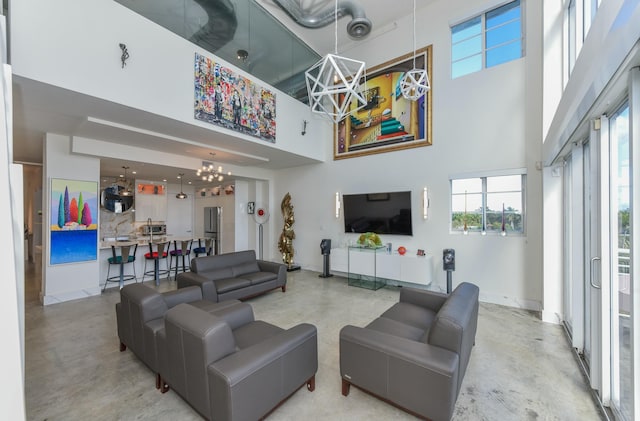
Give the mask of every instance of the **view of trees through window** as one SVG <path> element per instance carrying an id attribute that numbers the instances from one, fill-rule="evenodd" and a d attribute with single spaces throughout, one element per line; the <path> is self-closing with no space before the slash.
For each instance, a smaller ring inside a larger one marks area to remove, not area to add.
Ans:
<path id="1" fill-rule="evenodd" d="M 525 176 L 521 174 L 513 175 L 451 179 L 451 231 L 464 231 L 466 226 L 467 232 L 502 233 L 503 229 L 507 233 L 524 233 L 524 217 L 523 206 L 524 180 Z"/>

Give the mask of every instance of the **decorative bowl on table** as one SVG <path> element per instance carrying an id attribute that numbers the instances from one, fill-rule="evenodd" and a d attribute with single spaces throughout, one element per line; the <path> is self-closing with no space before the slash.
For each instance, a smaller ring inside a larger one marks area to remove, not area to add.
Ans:
<path id="1" fill-rule="evenodd" d="M 360 235 L 357 241 L 358 245 L 365 248 L 377 248 L 384 247 L 383 243 L 378 234 L 372 232 L 368 232 Z"/>

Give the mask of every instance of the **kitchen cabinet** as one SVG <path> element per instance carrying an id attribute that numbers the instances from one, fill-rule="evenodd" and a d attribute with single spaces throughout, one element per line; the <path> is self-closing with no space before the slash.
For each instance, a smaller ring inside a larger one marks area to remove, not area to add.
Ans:
<path id="1" fill-rule="evenodd" d="M 135 205 L 135 222 L 146 222 L 150 217 L 152 221 L 167 221 L 167 216 L 168 202 L 166 185 L 160 184 L 158 189 L 155 190 L 158 194 L 152 193 L 152 194 L 140 192 L 140 189 L 136 188 Z M 145 182 L 136 180 L 136 185 L 146 185 Z"/>

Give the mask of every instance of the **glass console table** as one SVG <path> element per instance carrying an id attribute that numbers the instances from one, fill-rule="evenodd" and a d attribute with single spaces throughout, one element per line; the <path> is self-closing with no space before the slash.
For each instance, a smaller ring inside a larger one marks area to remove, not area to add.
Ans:
<path id="1" fill-rule="evenodd" d="M 382 288 L 387 284 L 386 279 L 378 276 L 377 271 L 377 266 L 380 255 L 387 254 L 386 248 L 383 246 L 379 248 L 369 248 L 357 246 L 348 246 L 348 285 L 375 290 Z"/>

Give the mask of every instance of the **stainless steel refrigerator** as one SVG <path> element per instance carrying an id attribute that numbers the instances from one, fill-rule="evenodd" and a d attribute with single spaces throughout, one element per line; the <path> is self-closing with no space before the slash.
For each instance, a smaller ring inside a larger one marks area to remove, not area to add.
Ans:
<path id="1" fill-rule="evenodd" d="M 222 226 L 221 222 L 222 218 L 222 207 L 204 207 L 204 236 L 207 238 L 214 238 L 213 246 L 214 254 L 220 254 L 221 250 L 222 232 Z"/>

